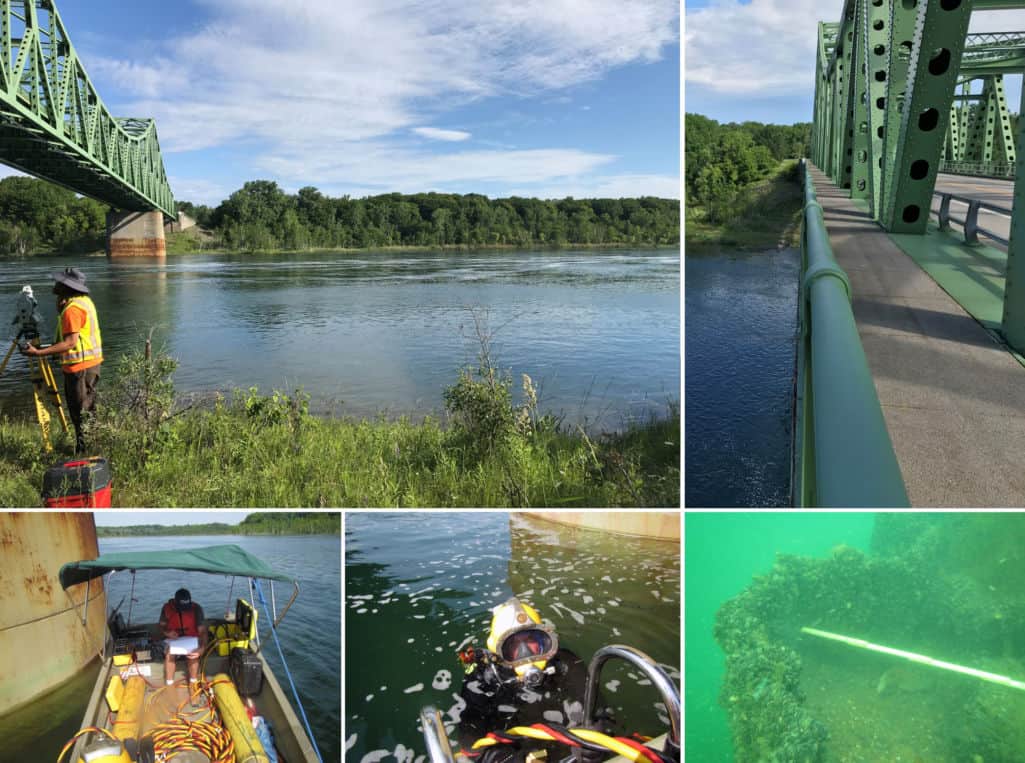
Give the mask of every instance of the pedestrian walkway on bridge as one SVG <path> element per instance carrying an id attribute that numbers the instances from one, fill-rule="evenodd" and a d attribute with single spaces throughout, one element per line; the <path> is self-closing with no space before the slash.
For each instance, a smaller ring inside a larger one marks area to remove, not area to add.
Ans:
<path id="1" fill-rule="evenodd" d="M 853 313 L 912 506 L 950 507 L 1025 506 L 1025 366 L 924 271 L 872 218 L 864 203 L 849 199 L 850 191 L 838 188 L 818 168 L 810 168 L 836 260 L 850 279 Z M 962 268 L 965 275 L 982 283 L 1000 282 L 1000 294 L 993 294 L 994 305 L 1002 305 L 1002 273 L 995 264 L 981 279 L 986 263 L 973 261 L 967 266 L 952 260 L 937 264 L 939 268 Z M 980 293 L 998 290 L 984 285 Z"/>

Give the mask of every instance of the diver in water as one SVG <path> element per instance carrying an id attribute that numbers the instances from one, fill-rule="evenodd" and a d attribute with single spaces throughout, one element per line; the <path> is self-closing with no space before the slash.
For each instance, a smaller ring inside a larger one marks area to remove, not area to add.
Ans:
<path id="1" fill-rule="evenodd" d="M 527 751 L 504 744 L 473 750 L 473 743 L 491 732 L 498 732 L 516 726 L 528 726 L 535 723 L 552 723 L 568 727 L 581 727 L 584 723 L 583 699 L 587 681 L 587 665 L 572 651 L 560 647 L 554 626 L 542 621 L 537 611 L 513 597 L 494 609 L 486 650 L 471 648 L 460 654 L 466 673 L 460 694 L 466 705 L 458 725 L 459 740 L 463 754 L 481 763 L 499 763 L 523 759 Z M 571 753 L 569 747 L 553 743 L 547 746 L 550 760 L 557 761 Z M 607 728 L 612 723 L 607 709 L 600 713 L 600 725 Z M 583 757 L 588 763 L 595 757 L 585 750 Z"/>

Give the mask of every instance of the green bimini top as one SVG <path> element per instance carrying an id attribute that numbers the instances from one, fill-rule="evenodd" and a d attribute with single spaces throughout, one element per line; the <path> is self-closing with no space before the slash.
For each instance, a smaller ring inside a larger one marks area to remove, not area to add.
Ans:
<path id="1" fill-rule="evenodd" d="M 62 565 L 59 574 L 60 582 L 65 589 L 116 570 L 166 569 L 194 571 L 243 577 L 260 578 L 295 583 L 292 577 L 274 571 L 265 563 L 233 543 L 185 550 L 109 553 L 92 560 L 83 560 Z"/>

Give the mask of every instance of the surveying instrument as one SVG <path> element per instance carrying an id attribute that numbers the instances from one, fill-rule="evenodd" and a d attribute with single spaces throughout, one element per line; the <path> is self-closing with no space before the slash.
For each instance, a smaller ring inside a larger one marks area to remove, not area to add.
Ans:
<path id="1" fill-rule="evenodd" d="M 56 410 L 65 433 L 69 433 L 69 424 L 63 408 L 61 396 L 55 380 L 54 374 L 46 356 L 28 356 L 30 379 L 33 386 L 33 394 L 37 420 L 39 424 L 45 450 L 52 453 L 53 447 L 50 440 L 51 416 L 43 401 L 45 397 Z M 26 285 L 22 289 L 17 300 L 15 315 L 11 323 L 17 328 L 17 333 L 13 336 L 11 345 L 0 365 L 0 376 L 4 372 L 15 349 L 24 348 L 31 344 L 41 348 L 39 326 L 42 320 L 31 285 Z"/>

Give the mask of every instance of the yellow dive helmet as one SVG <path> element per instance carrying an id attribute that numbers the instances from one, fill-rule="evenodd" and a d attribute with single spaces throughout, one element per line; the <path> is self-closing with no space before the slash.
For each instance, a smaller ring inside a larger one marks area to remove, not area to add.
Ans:
<path id="1" fill-rule="evenodd" d="M 493 616 L 490 632 L 486 643 L 488 650 L 498 656 L 501 663 L 515 670 L 518 677 L 530 684 L 540 682 L 541 673 L 558 650 L 558 641 L 554 626 L 542 621 L 537 611 L 513 597 L 493 609 Z"/>

